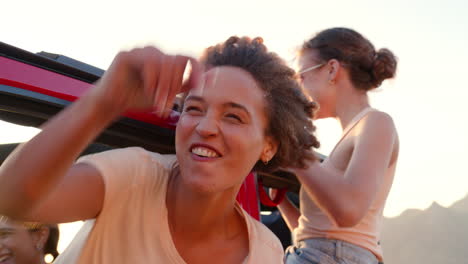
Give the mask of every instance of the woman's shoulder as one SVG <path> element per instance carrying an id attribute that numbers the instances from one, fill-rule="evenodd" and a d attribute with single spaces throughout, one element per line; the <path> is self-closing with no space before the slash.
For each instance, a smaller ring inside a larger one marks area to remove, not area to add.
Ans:
<path id="1" fill-rule="evenodd" d="M 152 160 L 159 163 L 161 165 L 166 169 L 171 170 L 173 169 L 173 167 L 177 160 L 177 158 L 175 154 L 161 154 L 156 152 L 152 152 L 144 150 L 146 153 L 151 159 Z"/>
<path id="2" fill-rule="evenodd" d="M 399 145 L 399 138 L 397 129 L 394 120 L 388 113 L 378 110 L 374 110 L 369 112 L 365 117 L 359 126 L 359 129 L 356 129 L 355 140 L 362 141 L 379 141 L 380 143 L 387 142 L 397 149 Z"/>
<path id="3" fill-rule="evenodd" d="M 141 147 L 125 147 L 127 148 L 122 148 L 110 150 L 102 153 L 102 155 L 118 156 L 122 159 L 131 160 L 141 162 L 146 160 L 147 161 L 155 162 L 164 166 L 165 167 L 171 168 L 176 160 L 176 156 L 173 154 L 161 154 L 156 152 L 152 152 L 145 149 Z"/>
<path id="4" fill-rule="evenodd" d="M 155 175 L 160 176 L 164 174 L 169 174 L 173 170 L 176 163 L 177 159 L 175 154 L 161 154 L 156 152 L 152 152 L 140 147 L 130 147 L 122 150 L 127 152 L 127 156 L 133 156 L 132 158 L 134 162 L 147 169 L 147 173 L 142 173 L 154 181 Z"/>
<path id="5" fill-rule="evenodd" d="M 100 171 L 105 180 L 108 178 L 112 180 L 119 178 L 124 178 L 132 181 L 138 179 L 142 180 L 144 178 L 153 178 L 155 173 L 160 174 L 166 173 L 172 169 L 176 159 L 175 155 L 165 155 L 153 152 L 151 152 L 140 147 L 127 147 L 102 152 L 81 157 L 77 162 L 78 163 L 83 162 L 91 164 Z"/>
<path id="6" fill-rule="evenodd" d="M 373 110 L 371 112 L 370 110 L 366 118 L 367 122 L 389 123 L 392 124 L 394 123 L 393 119 L 390 114 L 386 113 L 386 112 L 375 109 L 371 109 Z"/>
<path id="7" fill-rule="evenodd" d="M 364 119 L 363 117 L 363 121 L 361 125 L 363 129 L 363 131 L 368 130 L 374 130 L 387 131 L 387 133 L 395 133 L 396 135 L 396 128 L 395 123 L 392 117 L 388 113 L 374 109 L 372 110 L 374 111 L 370 111 Z"/>
<path id="8" fill-rule="evenodd" d="M 101 152 L 87 155 L 80 158 L 81 159 L 119 159 L 117 158 L 126 159 L 138 159 L 148 155 L 148 151 L 140 147 L 128 147 L 124 148 L 119 148 L 108 150 Z"/>

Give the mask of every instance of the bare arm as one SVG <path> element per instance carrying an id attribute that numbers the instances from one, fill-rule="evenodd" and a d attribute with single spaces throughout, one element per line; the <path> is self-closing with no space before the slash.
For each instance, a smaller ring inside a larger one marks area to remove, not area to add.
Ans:
<path id="1" fill-rule="evenodd" d="M 278 206 L 279 211 L 281 212 L 282 216 L 291 232 L 293 232 L 295 228 L 299 227 L 298 226 L 298 221 L 300 216 L 300 212 L 298 208 L 297 208 L 286 197 Z"/>
<path id="2" fill-rule="evenodd" d="M 65 178 L 85 177 L 94 188 L 83 189 L 85 195 L 97 201 L 86 210 L 82 217 L 92 217 L 97 214 L 102 203 L 104 193 L 103 182 L 97 173 L 90 177 L 86 176 L 87 170 L 71 165 L 79 154 L 115 116 L 110 114 L 99 111 L 99 104 L 94 97 L 85 96 L 59 114 L 44 126 L 39 134 L 28 142 L 18 147 L 9 157 L 1 168 L 0 173 L 0 212 L 18 219 L 22 219 L 38 205 L 43 198 L 48 196 L 67 174 L 73 176 Z"/>
<path id="3" fill-rule="evenodd" d="M 356 138 L 354 145 L 354 150 L 344 175 L 339 175 L 325 169 L 318 163 L 311 163 L 307 169 L 295 169 L 294 171 L 308 193 L 327 214 L 332 217 L 339 226 L 346 227 L 350 227 L 359 223 L 365 215 L 374 200 L 383 180 L 385 172 L 389 165 L 397 143 L 396 131 L 394 127 L 393 122 L 387 114 L 377 112 L 369 114 L 363 122 L 361 133 Z"/>
<path id="4" fill-rule="evenodd" d="M 298 226 L 298 220 L 300 216 L 300 212 L 298 208 L 297 208 L 291 203 L 287 197 L 286 195 L 285 197 L 277 207 L 291 232 Z M 269 196 L 273 199 L 277 194 L 277 190 L 273 188 L 269 188 Z"/>
<path id="5" fill-rule="evenodd" d="M 175 96 L 182 88 L 182 77 L 188 58 L 179 56 L 166 56 L 155 48 L 145 48 L 122 53 L 117 56 L 108 71 L 93 89 L 45 124 L 37 136 L 14 151 L 0 168 L 0 213 L 14 218 L 48 222 L 49 221 L 62 222 L 95 217 L 101 210 L 104 197 L 104 181 L 98 170 L 87 164 L 72 165 L 80 152 L 106 127 L 123 112 L 129 109 L 140 110 L 153 108 L 158 110 L 163 116 L 167 115 L 167 111 Z M 167 63 L 168 67 L 162 73 L 163 63 Z"/>

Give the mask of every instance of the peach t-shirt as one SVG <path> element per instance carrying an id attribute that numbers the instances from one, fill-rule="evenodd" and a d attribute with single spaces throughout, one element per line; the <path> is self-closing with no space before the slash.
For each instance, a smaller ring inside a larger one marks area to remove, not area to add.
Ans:
<path id="1" fill-rule="evenodd" d="M 85 162 L 93 165 L 101 172 L 105 183 L 105 196 L 102 210 L 95 222 L 86 222 L 82 229 L 62 255 L 54 263 L 73 263 L 84 264 L 95 263 L 108 264 L 131 263 L 185 263 L 174 245 L 169 228 L 165 201 L 168 182 L 173 163 L 176 159 L 174 155 L 165 155 L 149 152 L 141 148 L 133 147 L 109 151 L 83 157 L 77 162 Z M 266 227 L 246 213 L 240 206 L 236 205 L 238 210 L 245 219 L 249 238 L 249 253 L 243 263 L 283 263 L 283 249 L 278 238 Z M 223 262 L 219 259 L 214 261 L 218 263 Z M 206 255 L 211 253 L 207 250 Z"/>

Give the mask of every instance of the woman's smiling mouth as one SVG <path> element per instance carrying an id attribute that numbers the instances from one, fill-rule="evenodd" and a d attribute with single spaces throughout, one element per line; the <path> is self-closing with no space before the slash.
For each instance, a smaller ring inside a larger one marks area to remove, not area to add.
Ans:
<path id="1" fill-rule="evenodd" d="M 210 159 L 214 158 L 218 158 L 222 156 L 217 150 L 212 147 L 205 144 L 193 144 L 190 149 L 190 151 L 195 157 L 206 158 L 210 158 Z"/>

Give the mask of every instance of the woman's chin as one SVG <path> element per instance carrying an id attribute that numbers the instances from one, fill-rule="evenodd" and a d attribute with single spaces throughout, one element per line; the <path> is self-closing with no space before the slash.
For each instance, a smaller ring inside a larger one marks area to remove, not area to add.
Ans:
<path id="1" fill-rule="evenodd" d="M 197 193 L 206 193 L 204 194 L 216 193 L 220 191 L 220 186 L 216 182 L 211 180 L 204 177 L 194 177 L 194 175 L 189 176 L 191 177 L 183 177 L 184 185 L 185 185 L 192 190 Z"/>

